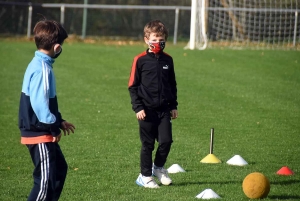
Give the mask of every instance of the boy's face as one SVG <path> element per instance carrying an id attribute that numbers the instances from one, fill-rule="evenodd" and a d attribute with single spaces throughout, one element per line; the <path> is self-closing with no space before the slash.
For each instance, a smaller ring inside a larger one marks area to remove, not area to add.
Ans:
<path id="1" fill-rule="evenodd" d="M 159 36 L 155 33 L 150 33 L 150 34 L 149 38 L 144 37 L 146 38 L 144 38 L 146 43 L 148 44 L 148 42 L 154 43 L 161 42 L 165 42 L 165 37 L 164 35 L 160 36 Z"/>
<path id="2" fill-rule="evenodd" d="M 157 46 L 161 48 L 160 50 L 161 52 L 164 48 L 165 44 L 165 36 L 163 35 L 160 36 L 155 33 L 151 33 L 149 37 L 149 38 L 144 37 L 144 40 L 147 45 L 148 45 L 150 53 L 151 52 L 158 53 L 159 51 L 158 52 L 156 51 L 154 46 L 157 44 L 159 45 Z M 162 46 L 161 44 L 163 44 L 163 48 Z"/>

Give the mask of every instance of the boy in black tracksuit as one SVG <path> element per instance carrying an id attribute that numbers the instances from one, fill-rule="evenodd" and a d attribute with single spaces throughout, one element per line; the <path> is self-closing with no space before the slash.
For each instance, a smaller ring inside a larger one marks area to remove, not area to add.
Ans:
<path id="1" fill-rule="evenodd" d="M 144 52 L 135 57 L 132 66 L 128 87 L 131 99 L 132 108 L 136 114 L 139 125 L 140 139 L 142 144 L 140 156 L 140 163 L 141 173 L 135 182 L 139 185 L 148 188 L 157 188 L 159 187 L 153 179 L 152 175 L 156 176 L 162 185 L 168 185 L 172 183 L 164 166 L 171 147 L 172 139 L 172 133 L 171 118 L 175 120 L 178 116 L 177 107 L 177 92 L 176 83 L 173 60 L 171 56 L 163 52 L 168 35 L 168 31 L 162 22 L 157 19 L 146 24 L 144 28 L 144 39 L 149 48 Z M 152 153 L 156 139 L 159 143 L 153 164 L 152 157 Z"/>

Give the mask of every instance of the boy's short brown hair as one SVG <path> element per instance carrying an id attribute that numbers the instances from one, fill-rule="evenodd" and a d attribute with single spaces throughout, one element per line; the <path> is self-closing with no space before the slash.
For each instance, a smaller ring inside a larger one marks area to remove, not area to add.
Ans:
<path id="1" fill-rule="evenodd" d="M 62 25 L 55 21 L 51 20 L 44 20 L 37 22 L 33 30 L 34 35 L 35 43 L 38 49 L 42 49 L 49 50 L 51 49 L 53 45 L 58 44 L 62 45 L 64 41 L 68 36 L 67 32 L 66 31 L 62 26 Z"/>
<path id="2" fill-rule="evenodd" d="M 151 33 L 156 33 L 158 37 L 159 36 L 163 36 L 163 35 L 165 36 L 165 40 L 167 40 L 168 36 L 168 31 L 164 24 L 159 20 L 154 20 L 149 22 L 145 25 L 144 30 L 144 37 L 149 38 Z"/>

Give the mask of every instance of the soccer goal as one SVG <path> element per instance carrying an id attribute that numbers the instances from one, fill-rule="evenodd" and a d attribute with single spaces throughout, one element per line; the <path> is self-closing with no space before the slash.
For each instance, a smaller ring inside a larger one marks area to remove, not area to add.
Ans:
<path id="1" fill-rule="evenodd" d="M 247 48 L 256 49 L 300 49 L 300 21 L 298 13 L 300 12 L 300 0 L 191 0 L 191 15 L 190 40 L 185 49 L 196 49 L 203 50 L 209 47 L 227 47 L 239 49 Z"/>

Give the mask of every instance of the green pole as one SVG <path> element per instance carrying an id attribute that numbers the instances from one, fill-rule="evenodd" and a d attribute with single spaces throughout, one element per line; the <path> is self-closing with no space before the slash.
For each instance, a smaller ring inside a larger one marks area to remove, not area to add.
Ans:
<path id="1" fill-rule="evenodd" d="M 86 5 L 88 4 L 88 0 L 84 0 L 83 16 L 82 29 L 82 39 L 85 39 L 86 35 L 86 31 L 87 17 L 87 9 Z"/>

